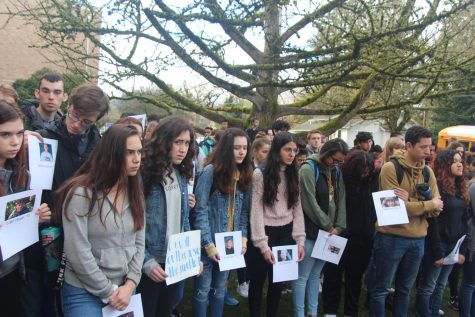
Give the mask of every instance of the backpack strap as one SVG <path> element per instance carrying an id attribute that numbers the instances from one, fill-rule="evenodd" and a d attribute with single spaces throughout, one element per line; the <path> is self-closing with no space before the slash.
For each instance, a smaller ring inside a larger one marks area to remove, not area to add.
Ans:
<path id="1" fill-rule="evenodd" d="M 391 157 L 390 162 L 392 162 L 395 167 L 398 182 L 399 186 L 402 182 L 404 174 L 404 170 L 400 164 L 399 161 Z M 424 182 L 427 183 L 428 183 L 430 178 L 430 174 L 428 166 L 424 165 L 424 167 L 422 173 L 424 178 Z"/>
<path id="2" fill-rule="evenodd" d="M 398 161 L 397 159 L 391 158 L 390 161 L 395 167 L 396 174 L 398 183 L 400 185 L 402 182 L 404 174 L 404 170 Z"/>
<path id="3" fill-rule="evenodd" d="M 319 169 L 317 165 L 314 160 L 308 159 L 306 161 L 305 159 L 304 165 L 305 163 L 307 164 L 311 167 L 315 174 L 315 182 L 317 185 L 319 178 L 320 174 Z"/>

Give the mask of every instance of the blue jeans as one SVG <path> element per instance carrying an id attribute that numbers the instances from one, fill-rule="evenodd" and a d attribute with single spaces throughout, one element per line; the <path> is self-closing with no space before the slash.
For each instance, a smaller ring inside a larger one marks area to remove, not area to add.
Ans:
<path id="1" fill-rule="evenodd" d="M 445 265 L 441 267 L 434 266 L 434 261 L 430 255 L 426 254 L 423 259 L 421 269 L 420 281 L 417 289 L 416 302 L 416 317 L 425 317 L 427 316 L 438 317 L 442 299 L 446 284 L 447 284 L 448 277 L 453 268 L 453 265 Z M 441 243 L 441 248 L 444 255 L 445 256 L 449 254 L 455 246 L 455 244 Z"/>
<path id="2" fill-rule="evenodd" d="M 372 276 L 368 276 L 368 289 L 370 297 L 370 316 L 379 317 L 385 316 L 385 300 L 392 282 L 395 276 L 395 292 L 392 317 L 406 317 L 408 314 L 410 291 L 415 281 L 424 251 L 424 238 L 408 238 L 387 234 L 378 233 L 375 234 L 371 267 L 368 273 Z"/>
<path id="3" fill-rule="evenodd" d="M 292 282 L 292 294 L 294 306 L 294 315 L 297 317 L 305 317 L 304 308 L 305 310 L 305 292 L 307 295 L 307 302 L 308 310 L 307 315 L 316 316 L 317 314 L 318 301 L 320 281 L 320 275 L 325 262 L 325 261 L 314 258 L 310 256 L 315 244 L 315 240 L 306 240 L 304 245 L 305 253 L 305 257 L 298 265 L 298 269 L 299 275 L 298 279 Z"/>
<path id="4" fill-rule="evenodd" d="M 468 256 L 463 266 L 464 270 L 464 273 L 461 286 L 459 292 L 459 317 L 468 317 L 475 316 L 475 259 L 473 259 L 470 262 Z"/>
<path id="5" fill-rule="evenodd" d="M 105 305 L 100 298 L 93 295 L 88 292 L 82 288 L 75 287 L 65 282 L 64 282 L 61 289 L 61 294 L 62 308 L 64 317 L 83 317 L 87 316 L 94 317 L 102 317 L 102 309 Z"/>
<path id="6" fill-rule="evenodd" d="M 207 313 L 207 305 L 209 300 L 210 313 L 211 317 L 221 317 L 223 313 L 224 302 L 224 298 L 229 271 L 220 272 L 218 263 L 213 263 L 207 256 L 204 250 L 201 259 L 203 263 L 203 271 L 201 275 L 195 278 L 195 287 L 193 295 L 193 317 L 206 317 Z"/>

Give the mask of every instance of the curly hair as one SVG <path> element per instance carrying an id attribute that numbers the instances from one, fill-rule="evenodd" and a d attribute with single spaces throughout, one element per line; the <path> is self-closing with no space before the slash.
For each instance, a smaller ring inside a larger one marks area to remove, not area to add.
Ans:
<path id="1" fill-rule="evenodd" d="M 186 155 L 180 165 L 174 166 L 188 180 L 192 178 L 193 170 L 193 160 L 195 151 L 193 145 L 195 138 L 194 129 L 187 121 L 180 117 L 172 116 L 159 121 L 157 128 L 153 132 L 151 139 L 146 145 L 145 150 L 145 156 L 142 167 L 142 172 L 145 196 L 147 195 L 152 186 L 162 184 L 166 178 L 171 176 L 173 166 L 170 155 L 174 141 L 182 132 L 189 131 L 190 135 L 190 145 Z"/>
<path id="2" fill-rule="evenodd" d="M 451 167 L 454 162 L 455 155 L 461 155 L 454 150 L 443 150 L 437 154 L 434 165 L 434 172 L 439 183 L 442 184 L 442 192 L 450 196 L 455 197 L 458 192 L 460 192 L 461 197 L 466 201 L 464 202 L 469 203 L 470 199 L 468 192 L 464 175 L 466 170 L 466 165 L 462 159 L 463 169 L 462 176 L 454 176 L 451 171 Z"/>
<path id="3" fill-rule="evenodd" d="M 275 136 L 270 149 L 266 165 L 263 171 L 264 187 L 264 194 L 263 200 L 266 205 L 271 206 L 276 202 L 277 198 L 278 187 L 281 182 L 280 175 L 281 162 L 280 153 L 281 148 L 290 142 L 298 143 L 295 138 L 290 132 L 278 132 Z M 299 184 L 297 164 L 295 158 L 291 165 L 286 166 L 285 170 L 285 174 L 287 185 L 287 205 L 290 210 L 292 208 L 297 204 L 299 195 Z"/>

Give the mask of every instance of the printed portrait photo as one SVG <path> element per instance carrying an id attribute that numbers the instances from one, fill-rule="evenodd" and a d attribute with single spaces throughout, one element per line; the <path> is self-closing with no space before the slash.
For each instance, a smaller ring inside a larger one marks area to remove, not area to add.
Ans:
<path id="1" fill-rule="evenodd" d="M 5 216 L 5 220 L 13 219 L 14 218 L 25 214 L 31 211 L 32 211 L 34 204 L 35 200 L 35 196 L 30 196 L 32 197 L 27 197 L 7 202 Z"/>
<path id="2" fill-rule="evenodd" d="M 282 249 L 284 250 L 279 250 L 277 251 L 278 255 L 278 262 L 292 261 L 292 249 Z"/>
<path id="3" fill-rule="evenodd" d="M 225 238 L 224 236 L 225 248 L 226 255 L 230 255 L 234 254 L 234 237 L 232 236 L 226 236 Z"/>
<path id="4" fill-rule="evenodd" d="M 117 317 L 134 317 L 134 312 L 132 311 L 130 312 L 128 312 L 120 315 Z"/>
<path id="5" fill-rule="evenodd" d="M 332 253 L 337 255 L 339 254 L 341 249 L 338 247 L 333 245 L 329 245 L 328 247 L 328 251 Z"/>
<path id="6" fill-rule="evenodd" d="M 399 207 L 400 206 L 400 202 L 398 197 L 397 196 L 393 196 L 391 197 L 386 197 L 380 198 L 381 204 L 382 207 L 385 208 Z"/>
<path id="7" fill-rule="evenodd" d="M 46 143 L 39 143 L 40 157 L 40 161 L 51 162 L 53 162 L 52 148 L 50 144 Z"/>

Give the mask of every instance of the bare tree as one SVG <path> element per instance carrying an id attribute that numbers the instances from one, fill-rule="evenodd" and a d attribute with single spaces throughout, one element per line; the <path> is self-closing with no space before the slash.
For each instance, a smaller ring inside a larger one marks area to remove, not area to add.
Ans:
<path id="1" fill-rule="evenodd" d="M 92 51 L 84 52 L 83 45 L 71 45 L 80 39 L 89 40 L 99 49 L 92 52 L 108 66 L 101 79 L 127 95 L 139 97 L 169 112 L 174 108 L 198 113 L 211 120 L 218 121 L 226 117 L 234 126 L 242 126 L 243 120 L 222 109 L 211 107 L 190 98 L 173 88 L 161 74 L 172 66 L 187 66 L 218 89 L 250 102 L 252 107 L 239 109 L 259 118 L 266 125 L 276 118 L 291 115 L 336 115 L 322 130 L 329 134 L 341 127 L 356 114 L 367 114 L 410 107 L 428 98 L 436 98 L 462 90 L 452 84 L 460 80 L 459 74 L 475 56 L 473 42 L 462 51 L 452 49 L 451 42 L 456 35 L 465 30 L 469 22 L 465 19 L 467 10 L 474 10 L 474 0 L 427 0 L 421 6 L 414 0 L 266 0 L 243 0 L 225 1 L 211 0 L 169 1 L 109 0 L 96 7 L 89 0 L 13 0 L 9 14 L 20 16 L 37 25 L 39 33 L 49 48 L 57 50 L 64 58 L 72 71 L 84 73 L 84 66 Z M 135 76 L 144 77 L 173 99 L 173 103 L 159 102 L 152 97 L 126 90 L 119 82 Z M 374 93 L 388 88 L 383 84 L 391 83 L 411 88 L 401 94 L 392 96 L 389 102 L 381 103 Z M 346 98 L 333 98 L 335 92 L 345 90 Z M 231 49 L 240 51 L 238 59 L 229 53 Z M 473 77 L 473 72 L 466 72 L 467 76 Z"/>

